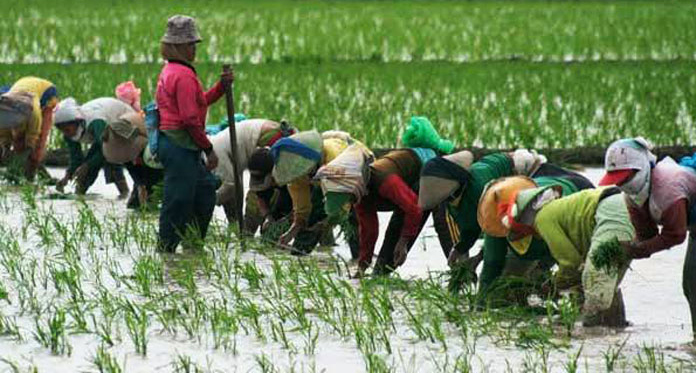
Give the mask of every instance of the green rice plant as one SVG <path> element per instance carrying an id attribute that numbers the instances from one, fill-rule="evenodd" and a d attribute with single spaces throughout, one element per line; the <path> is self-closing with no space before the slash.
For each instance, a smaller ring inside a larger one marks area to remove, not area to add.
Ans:
<path id="1" fill-rule="evenodd" d="M 584 342 L 577 351 L 568 355 L 568 361 L 564 362 L 563 367 L 566 373 L 575 373 L 579 371 L 579 366 L 578 362 L 584 348 Z"/>
<path id="2" fill-rule="evenodd" d="M 124 369 L 117 359 L 110 354 L 107 349 L 104 345 L 100 345 L 97 349 L 92 359 L 92 363 L 100 373 L 120 373 L 124 372 Z"/>
<path id="3" fill-rule="evenodd" d="M 607 351 L 601 352 L 604 359 L 606 371 L 609 372 L 614 372 L 617 367 L 617 364 L 622 357 L 622 353 L 628 341 L 628 337 L 620 344 L 616 344 L 608 347 Z"/>
<path id="4" fill-rule="evenodd" d="M 255 355 L 254 358 L 256 364 L 262 373 L 279 373 L 280 371 L 273 363 L 272 359 L 269 358 L 264 352 L 259 355 Z"/>
<path id="5" fill-rule="evenodd" d="M 134 344 L 136 352 L 137 353 L 143 356 L 147 356 L 148 335 L 147 331 L 149 323 L 149 318 L 146 309 L 131 302 L 126 300 L 124 305 L 124 317 L 126 326 L 132 342 Z"/>
<path id="6" fill-rule="evenodd" d="M 11 317 L 4 315 L 0 311 L 0 336 L 5 336 L 13 338 L 18 341 L 23 342 L 24 338 L 20 330 L 15 317 Z"/>
<path id="7" fill-rule="evenodd" d="M 72 351 L 72 347 L 69 342 L 67 335 L 67 327 L 65 310 L 61 308 L 52 308 L 48 316 L 48 320 L 42 321 L 38 316 L 35 320 L 35 324 L 34 339 L 44 347 L 49 348 L 52 354 L 59 355 L 70 355 Z"/>
<path id="8" fill-rule="evenodd" d="M 153 291 L 156 286 L 162 286 L 164 283 L 164 272 L 162 260 L 158 256 L 150 255 L 143 255 L 137 259 L 133 268 L 133 273 L 132 277 L 140 294 L 146 297 L 150 297 L 152 295 Z"/>
<path id="9" fill-rule="evenodd" d="M 176 359 L 171 362 L 172 371 L 176 373 L 203 373 L 204 369 L 194 362 L 189 355 L 178 354 Z"/>
<path id="10" fill-rule="evenodd" d="M 596 250 L 592 252 L 590 259 L 592 263 L 597 269 L 602 270 L 609 274 L 616 273 L 622 269 L 630 260 L 630 259 L 616 237 L 615 239 L 603 242 L 598 246 Z"/>

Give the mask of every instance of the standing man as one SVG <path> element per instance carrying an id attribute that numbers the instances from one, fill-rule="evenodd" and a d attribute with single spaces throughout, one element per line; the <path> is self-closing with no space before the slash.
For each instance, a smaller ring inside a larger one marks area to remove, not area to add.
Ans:
<path id="1" fill-rule="evenodd" d="M 216 180 L 211 171 L 218 166 L 218 158 L 213 150 L 213 146 L 205 134 L 205 123 L 208 107 L 220 99 L 224 94 L 224 87 L 232 82 L 233 74 L 223 74 L 220 80 L 209 91 L 204 92 L 193 64 L 196 54 L 197 44 L 202 41 L 193 18 L 176 14 L 168 20 L 166 33 L 161 40 L 161 53 L 166 62 L 159 76 L 156 93 L 156 100 L 160 117 L 159 128 L 161 135 L 158 142 L 157 155 L 164 167 L 164 193 L 160 217 L 159 243 L 161 251 L 174 252 L 184 236 L 192 231 L 201 240 L 205 239 L 215 205 Z M 205 153 L 206 161 L 201 157 Z"/>

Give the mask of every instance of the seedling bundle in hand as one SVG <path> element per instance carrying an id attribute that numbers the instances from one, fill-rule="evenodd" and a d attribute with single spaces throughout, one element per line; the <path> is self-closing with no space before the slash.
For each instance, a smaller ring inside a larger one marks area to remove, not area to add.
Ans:
<path id="1" fill-rule="evenodd" d="M 592 264 L 598 269 L 603 270 L 610 274 L 616 273 L 627 264 L 630 259 L 623 249 L 617 238 L 601 243 L 597 249 L 591 255 Z"/>

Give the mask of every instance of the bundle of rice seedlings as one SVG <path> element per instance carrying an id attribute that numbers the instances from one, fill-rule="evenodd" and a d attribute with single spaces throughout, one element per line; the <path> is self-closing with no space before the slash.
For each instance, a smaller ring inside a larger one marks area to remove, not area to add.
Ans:
<path id="1" fill-rule="evenodd" d="M 630 259 L 622 247 L 617 238 L 615 238 L 601 243 L 593 253 L 592 253 L 590 258 L 592 263 L 597 269 L 602 270 L 609 274 L 613 274 L 617 272 L 626 265 Z"/>
<path id="2" fill-rule="evenodd" d="M 449 273 L 450 277 L 448 284 L 448 290 L 453 294 L 457 294 L 466 286 L 470 284 L 476 283 L 477 279 L 477 275 L 475 271 L 466 263 L 462 263 L 457 265 L 450 269 Z"/>

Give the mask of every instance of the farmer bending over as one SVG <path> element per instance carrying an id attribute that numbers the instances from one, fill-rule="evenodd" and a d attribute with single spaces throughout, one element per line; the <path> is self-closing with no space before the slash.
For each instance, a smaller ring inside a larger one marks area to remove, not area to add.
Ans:
<path id="1" fill-rule="evenodd" d="M 53 83 L 44 79 L 33 77 L 20 78 L 8 91 L 0 97 L 0 163 L 6 163 L 10 158 L 18 157 L 22 164 L 24 175 L 28 180 L 33 180 L 44 156 L 53 121 L 53 111 L 58 101 L 57 90 Z"/>
<path id="2" fill-rule="evenodd" d="M 67 145 L 70 151 L 70 163 L 65 175 L 57 184 L 58 189 L 62 190 L 70 180 L 75 179 L 76 183 L 75 192 L 80 195 L 85 194 L 91 185 L 96 181 L 100 168 L 104 170 L 106 184 L 115 183 L 119 193 L 119 198 L 124 199 L 128 197 L 129 189 L 121 166 L 108 163 L 103 155 L 102 142 L 104 132 L 108 125 L 121 120 L 122 116 L 136 113 L 130 106 L 114 98 L 105 97 L 90 101 L 81 106 L 72 98 L 68 98 L 59 104 L 55 113 L 55 125 L 63 134 Z M 84 154 L 82 148 L 83 144 L 89 146 L 88 152 Z"/>
<path id="3" fill-rule="evenodd" d="M 626 201 L 631 220 L 636 231 L 637 241 L 626 240 L 621 244 L 629 257 L 635 259 L 647 258 L 660 251 L 668 249 L 685 241 L 688 230 L 689 240 L 684 261 L 682 285 L 684 293 L 689 304 L 692 323 L 692 330 L 696 338 L 696 326 L 694 322 L 696 314 L 696 239 L 694 230 L 696 198 L 696 172 L 692 158 L 688 157 L 682 160 L 681 165 L 668 157 L 658 163 L 651 150 L 651 146 L 644 138 L 639 138 L 619 140 L 611 144 L 606 153 L 605 166 L 607 173 L 600 182 L 600 185 L 617 185 L 626 195 Z"/>

